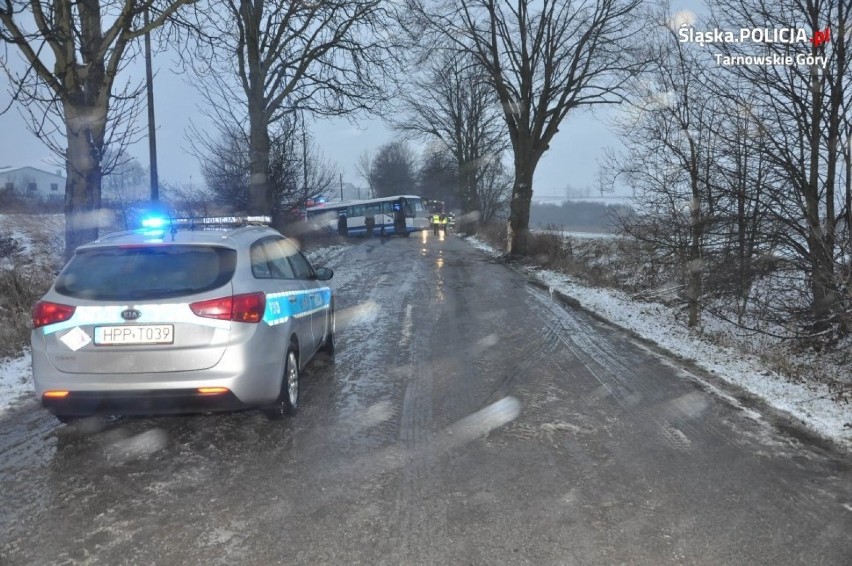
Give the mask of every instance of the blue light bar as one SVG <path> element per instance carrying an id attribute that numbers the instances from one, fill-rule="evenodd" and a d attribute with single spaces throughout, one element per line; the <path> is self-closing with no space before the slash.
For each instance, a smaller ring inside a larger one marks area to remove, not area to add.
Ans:
<path id="1" fill-rule="evenodd" d="M 142 219 L 141 222 L 141 227 L 146 228 L 153 229 L 162 228 L 167 225 L 167 220 L 160 216 L 150 216 Z"/>

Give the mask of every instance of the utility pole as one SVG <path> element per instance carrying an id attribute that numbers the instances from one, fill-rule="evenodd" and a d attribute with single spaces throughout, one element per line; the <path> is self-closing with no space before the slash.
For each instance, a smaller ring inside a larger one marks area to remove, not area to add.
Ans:
<path id="1" fill-rule="evenodd" d="M 148 118 L 149 158 L 150 182 L 150 195 L 151 201 L 156 203 L 159 199 L 158 184 L 157 154 L 156 141 L 153 87 L 152 58 L 151 51 L 150 33 L 146 32 L 144 36 L 146 71 L 147 102 Z M 149 12 L 147 7 L 144 12 L 144 23 L 146 27 L 149 25 Z"/>
<path id="2" fill-rule="evenodd" d="M 303 176 L 304 206 L 307 207 L 308 196 L 308 186 L 307 153 L 306 130 L 304 110 L 301 111 L 302 125 L 302 141 L 303 163 Z"/>
<path id="3" fill-rule="evenodd" d="M 344 200 L 343 189 L 342 173 L 340 173 L 339 176 L 340 192 L 340 196 L 341 202 Z"/>

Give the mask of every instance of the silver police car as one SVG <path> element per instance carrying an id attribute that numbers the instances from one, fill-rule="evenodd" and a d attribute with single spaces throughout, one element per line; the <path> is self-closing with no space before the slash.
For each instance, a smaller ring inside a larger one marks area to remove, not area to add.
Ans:
<path id="1" fill-rule="evenodd" d="M 323 283 L 333 276 L 331 268 L 313 268 L 293 243 L 267 226 L 247 226 L 215 230 L 196 229 L 214 224 L 203 219 L 188 226 L 163 225 L 137 231 L 112 234 L 78 248 L 49 291 L 33 308 L 32 367 L 36 392 L 43 406 L 63 422 L 95 414 L 152 415 L 200 412 L 259 407 L 272 419 L 291 414 L 299 407 L 299 372 L 320 350 L 333 354 L 335 345 L 334 299 L 330 288 Z"/>

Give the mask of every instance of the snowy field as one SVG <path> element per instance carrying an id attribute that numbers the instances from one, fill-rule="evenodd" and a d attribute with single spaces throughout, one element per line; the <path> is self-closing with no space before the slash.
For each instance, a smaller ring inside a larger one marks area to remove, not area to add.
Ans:
<path id="1" fill-rule="evenodd" d="M 569 231 L 556 231 L 545 229 L 534 229 L 530 232 L 546 234 L 554 234 L 564 238 L 570 237 L 580 239 L 602 239 L 607 240 L 620 237 L 615 233 L 595 232 Z"/>
<path id="2" fill-rule="evenodd" d="M 770 405 L 786 413 L 803 423 L 807 429 L 848 448 L 852 448 L 852 404 L 833 401 L 834 396 L 825 385 L 816 383 L 810 384 L 793 383 L 765 367 L 756 357 L 710 343 L 692 334 L 678 322 L 675 310 L 664 305 L 633 300 L 626 294 L 616 290 L 583 286 L 570 276 L 547 270 L 531 270 L 530 275 L 549 287 L 578 300 L 583 307 L 685 359 L 693 361 L 696 365 L 766 401 Z M 468 238 L 468 242 L 487 253 L 497 256 L 502 254 L 478 238 Z"/>

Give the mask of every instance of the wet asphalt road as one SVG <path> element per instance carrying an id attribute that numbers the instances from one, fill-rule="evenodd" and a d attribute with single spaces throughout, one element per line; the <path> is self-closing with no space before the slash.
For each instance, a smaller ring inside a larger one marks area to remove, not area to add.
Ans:
<path id="1" fill-rule="evenodd" d="M 25 564 L 852 564 L 852 458 L 778 426 L 784 422 L 762 408 L 715 391 L 725 386 L 703 381 L 620 331 L 556 303 L 517 274 L 452 235 L 443 240 L 426 234 L 405 239 L 363 240 L 325 252 L 326 265 L 335 269 L 339 350 L 334 364 L 322 358 L 304 373 L 302 405 L 296 418 L 270 423 L 258 412 L 112 421 L 98 431 L 60 425 L 31 401 L 0 418 L 0 565 Z"/>

